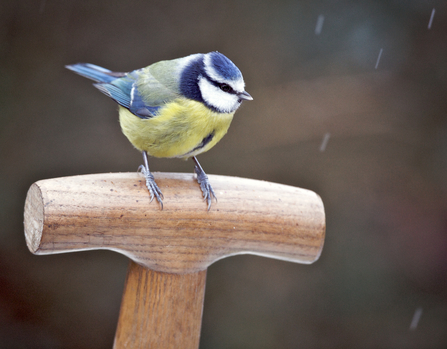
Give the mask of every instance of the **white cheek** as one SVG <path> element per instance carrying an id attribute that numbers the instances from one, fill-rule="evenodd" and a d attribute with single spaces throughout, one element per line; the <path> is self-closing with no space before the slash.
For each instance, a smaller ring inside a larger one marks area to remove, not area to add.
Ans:
<path id="1" fill-rule="evenodd" d="M 202 96 L 205 102 L 210 105 L 217 109 L 221 112 L 225 113 L 229 113 L 234 111 L 238 108 L 240 104 L 239 99 L 236 95 L 224 92 L 219 88 L 210 83 L 206 78 L 200 76 L 198 83 Z"/>

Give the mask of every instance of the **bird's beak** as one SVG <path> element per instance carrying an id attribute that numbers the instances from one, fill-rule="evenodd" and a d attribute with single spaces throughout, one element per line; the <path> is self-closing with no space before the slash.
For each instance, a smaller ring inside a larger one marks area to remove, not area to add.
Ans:
<path id="1" fill-rule="evenodd" d="M 242 100 L 253 100 L 253 98 L 250 94 L 245 91 L 244 92 L 238 93 L 238 97 Z"/>

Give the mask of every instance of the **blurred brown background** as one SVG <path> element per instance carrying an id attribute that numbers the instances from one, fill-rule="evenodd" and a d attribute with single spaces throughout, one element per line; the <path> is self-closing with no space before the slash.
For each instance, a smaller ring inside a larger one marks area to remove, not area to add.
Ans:
<path id="1" fill-rule="evenodd" d="M 119 71 L 129 71 L 161 60 L 217 50 L 228 56 L 242 70 L 248 90 L 255 100 L 244 104 L 238 112 L 226 138 L 199 159 L 207 173 L 247 177 L 278 182 L 314 190 L 323 197 L 327 215 L 327 236 L 321 259 L 311 266 L 288 263 L 254 256 L 239 256 L 220 261 L 209 268 L 201 343 L 201 348 L 447 348 L 447 6 L 445 1 L 267 1 L 106 1 L 2 0 L 0 10 L 0 348 L 111 348 L 128 260 L 113 252 L 97 251 L 48 256 L 31 256 L 25 245 L 22 222 L 24 198 L 31 183 L 40 179 L 80 174 L 136 170 L 142 159 L 120 132 L 115 104 L 92 87 L 90 82 L 63 68 L 67 64 L 86 61 Z M 151 159 L 151 168 L 156 171 L 193 172 L 193 162 Z M 423 310 L 417 328 L 409 330 L 415 312 Z M 325 134 L 331 134 L 323 152 L 321 148 Z M 317 21 L 325 19 L 318 35 Z M 430 30 L 428 26 L 433 9 L 435 13 Z M 376 70 L 377 57 L 384 50 Z"/>

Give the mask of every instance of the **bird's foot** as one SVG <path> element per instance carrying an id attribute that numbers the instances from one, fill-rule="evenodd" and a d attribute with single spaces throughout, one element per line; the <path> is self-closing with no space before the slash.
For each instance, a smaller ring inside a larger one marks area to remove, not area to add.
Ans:
<path id="1" fill-rule="evenodd" d="M 195 172 L 197 175 L 197 181 L 200 187 L 203 194 L 204 201 L 206 201 L 208 205 L 208 210 L 210 210 L 212 199 L 213 197 L 217 202 L 217 198 L 212 187 L 209 182 L 208 176 L 205 173 L 200 167 L 196 165 L 195 168 Z"/>
<path id="2" fill-rule="evenodd" d="M 164 198 L 162 193 L 155 181 L 153 175 L 145 165 L 140 165 L 139 169 L 138 169 L 144 176 L 146 180 L 146 185 L 149 191 L 151 198 L 150 202 L 152 202 L 154 198 L 155 197 L 161 206 L 161 209 L 163 209 L 163 204 L 162 199 Z"/>

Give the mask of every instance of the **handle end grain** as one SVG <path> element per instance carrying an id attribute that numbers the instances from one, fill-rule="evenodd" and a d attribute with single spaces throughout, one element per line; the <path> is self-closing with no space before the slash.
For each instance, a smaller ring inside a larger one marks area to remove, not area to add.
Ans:
<path id="1" fill-rule="evenodd" d="M 34 254 L 36 254 L 39 248 L 41 242 L 44 220 L 44 207 L 42 193 L 38 185 L 35 182 L 28 191 L 25 203 L 24 216 L 24 226 L 26 243 L 30 251 Z"/>

